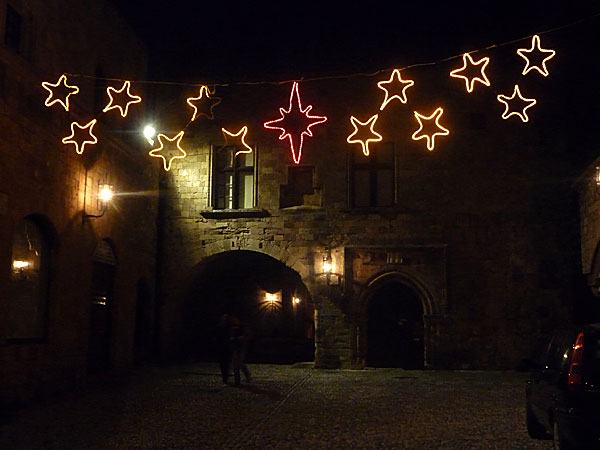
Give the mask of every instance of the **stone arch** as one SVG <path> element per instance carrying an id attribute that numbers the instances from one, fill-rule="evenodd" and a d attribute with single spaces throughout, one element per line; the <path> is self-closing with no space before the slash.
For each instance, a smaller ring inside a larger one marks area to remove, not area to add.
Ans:
<path id="1" fill-rule="evenodd" d="M 219 317 L 224 314 L 239 316 L 247 323 L 254 335 L 254 346 L 249 353 L 250 360 L 269 362 L 290 362 L 314 353 L 314 307 L 311 293 L 298 272 L 269 254 L 250 250 L 233 250 L 213 254 L 202 259 L 190 270 L 183 288 L 181 348 L 188 355 L 194 355 L 202 359 L 216 359 L 211 343 Z M 298 298 L 301 302 L 294 302 L 294 298 Z M 272 312 L 265 312 L 270 306 Z M 266 299 L 271 297 L 270 304 Z"/>
<path id="2" fill-rule="evenodd" d="M 423 317 L 423 361 L 425 368 L 434 365 L 437 355 L 436 349 L 439 332 L 437 320 L 441 311 L 438 301 L 435 297 L 431 288 L 417 275 L 407 271 L 387 271 L 373 275 L 365 284 L 359 298 L 358 309 L 358 327 L 356 351 L 359 361 L 366 362 L 367 352 L 367 343 L 369 304 L 377 292 L 383 287 L 391 283 L 398 283 L 407 287 L 415 293 L 422 305 Z"/>

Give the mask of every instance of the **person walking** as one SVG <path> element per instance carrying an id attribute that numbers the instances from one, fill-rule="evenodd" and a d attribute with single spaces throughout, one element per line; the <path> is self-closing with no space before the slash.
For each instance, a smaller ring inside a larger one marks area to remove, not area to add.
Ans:
<path id="1" fill-rule="evenodd" d="M 217 355 L 219 362 L 220 370 L 223 383 L 227 384 L 228 381 L 230 365 L 232 356 L 231 349 L 231 320 L 228 314 L 223 314 L 220 319 L 217 326 L 215 343 Z"/>
<path id="2" fill-rule="evenodd" d="M 240 321 L 236 316 L 231 319 L 231 334 L 230 345 L 232 358 L 231 360 L 234 376 L 234 380 L 235 386 L 240 386 L 240 371 L 244 373 L 245 378 L 247 382 L 251 382 L 251 376 L 245 362 L 246 355 L 249 337 L 247 331 Z"/>

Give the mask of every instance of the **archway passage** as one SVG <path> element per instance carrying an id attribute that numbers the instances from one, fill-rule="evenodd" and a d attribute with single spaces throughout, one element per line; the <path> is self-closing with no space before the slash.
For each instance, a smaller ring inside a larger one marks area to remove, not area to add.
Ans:
<path id="1" fill-rule="evenodd" d="M 367 365 L 373 367 L 398 367 L 408 369 L 415 369 L 422 368 L 424 364 L 424 340 L 423 307 L 420 299 L 417 293 L 405 284 L 398 282 L 389 282 L 378 288 L 374 293 L 369 303 L 368 312 L 368 334 Z"/>
<path id="2" fill-rule="evenodd" d="M 222 314 L 239 318 L 245 326 L 251 338 L 247 358 L 249 362 L 288 363 L 314 360 L 314 308 L 310 295 L 299 274 L 274 258 L 258 252 L 236 250 L 208 257 L 195 267 L 190 285 L 187 289 L 184 309 L 185 345 L 188 353 L 204 360 L 216 360 L 218 356 L 215 351 L 216 327 Z"/>

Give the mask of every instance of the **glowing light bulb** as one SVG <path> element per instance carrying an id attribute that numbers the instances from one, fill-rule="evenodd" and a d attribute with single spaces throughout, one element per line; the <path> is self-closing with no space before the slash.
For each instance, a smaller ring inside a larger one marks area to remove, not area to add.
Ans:
<path id="1" fill-rule="evenodd" d="M 113 195 L 112 187 L 109 185 L 101 185 L 100 190 L 99 196 L 100 200 L 104 202 L 108 202 L 112 199 Z"/>
<path id="2" fill-rule="evenodd" d="M 151 145 L 154 144 L 154 138 L 156 134 L 156 130 L 154 126 L 150 125 L 146 125 L 143 130 L 143 135 L 146 139 Z"/>

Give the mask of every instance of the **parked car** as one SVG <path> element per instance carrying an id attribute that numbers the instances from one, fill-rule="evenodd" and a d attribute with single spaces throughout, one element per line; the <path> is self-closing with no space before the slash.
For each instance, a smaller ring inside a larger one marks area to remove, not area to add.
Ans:
<path id="1" fill-rule="evenodd" d="M 581 449 L 587 450 L 600 449 L 600 323 L 576 327 L 555 333 L 544 348 L 536 354 L 531 364 L 531 374 L 526 387 L 526 416 L 527 430 L 532 439 L 554 439 L 554 448 L 562 450 Z"/>

